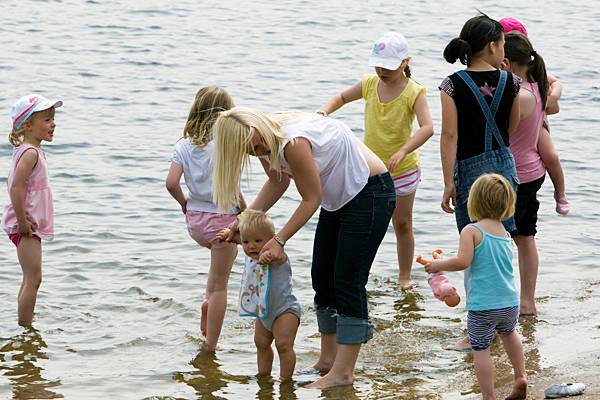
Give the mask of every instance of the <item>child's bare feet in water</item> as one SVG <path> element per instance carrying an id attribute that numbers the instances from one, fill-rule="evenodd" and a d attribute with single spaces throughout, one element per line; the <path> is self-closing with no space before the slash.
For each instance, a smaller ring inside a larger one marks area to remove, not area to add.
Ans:
<path id="1" fill-rule="evenodd" d="M 207 324 L 208 304 L 208 299 L 205 299 L 202 304 L 201 308 L 200 329 L 202 336 L 206 337 L 207 329 Z"/>
<path id="2" fill-rule="evenodd" d="M 535 302 L 531 304 L 526 304 L 526 303 L 522 301 L 520 306 L 520 310 L 519 311 L 520 317 L 527 316 L 535 316 L 537 313 Z"/>
<path id="3" fill-rule="evenodd" d="M 405 280 L 400 279 L 399 282 L 399 289 L 403 291 L 408 290 L 410 290 L 413 286 L 414 284 L 412 280 L 411 279 Z"/>
<path id="4" fill-rule="evenodd" d="M 526 377 L 520 377 L 515 380 L 512 391 L 509 396 L 504 399 L 507 400 L 515 400 L 526 399 L 527 395 L 527 386 L 528 382 Z"/>
<path id="5" fill-rule="evenodd" d="M 453 345 L 450 345 L 445 348 L 446 350 L 463 351 L 470 351 L 471 349 L 471 345 L 469 341 L 468 337 L 465 337 Z"/>

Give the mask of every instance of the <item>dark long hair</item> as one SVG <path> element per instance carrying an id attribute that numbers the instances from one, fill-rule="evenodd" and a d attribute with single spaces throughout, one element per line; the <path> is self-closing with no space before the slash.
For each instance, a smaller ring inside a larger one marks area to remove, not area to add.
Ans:
<path id="1" fill-rule="evenodd" d="M 452 39 L 445 48 L 443 55 L 446 61 L 452 64 L 458 59 L 463 64 L 469 66 L 474 55 L 481 51 L 488 43 L 497 41 L 502 37 L 503 29 L 499 22 L 482 13 L 481 14 L 468 20 L 464 25 L 460 33 L 459 37 Z"/>
<path id="2" fill-rule="evenodd" d="M 528 38 L 519 33 L 510 33 L 505 36 L 505 56 L 511 63 L 515 63 L 523 66 L 527 66 L 527 79 L 529 83 L 537 82 L 543 106 L 545 109 L 549 87 L 544 59 L 534 50 L 532 45 Z"/>

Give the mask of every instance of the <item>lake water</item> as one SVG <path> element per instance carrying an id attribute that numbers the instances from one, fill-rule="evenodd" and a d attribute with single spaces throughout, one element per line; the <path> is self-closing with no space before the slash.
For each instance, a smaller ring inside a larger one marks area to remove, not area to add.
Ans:
<path id="1" fill-rule="evenodd" d="M 440 211 L 442 181 L 439 154 L 440 107 L 437 84 L 459 66 L 445 63 L 441 51 L 478 7 L 497 19 L 509 15 L 524 21 L 537 51 L 545 57 L 549 70 L 561 79 L 565 88 L 559 115 L 551 117 L 552 135 L 563 161 L 572 211 L 567 218 L 555 215 L 550 181 L 542 188 L 538 242 L 540 259 L 538 319 L 522 323 L 528 370 L 531 374 L 600 349 L 599 270 L 597 259 L 600 249 L 598 194 L 600 94 L 598 2 L 554 1 L 457 1 L 453 2 L 317 1 L 113 1 L 23 1 L 3 0 L 0 30 L 3 40 L 0 64 L 1 128 L 8 134 L 10 106 L 21 95 L 35 91 L 66 102 L 57 113 L 55 142 L 46 146 L 55 201 L 56 240 L 44 245 L 43 280 L 36 309 L 35 331 L 24 331 L 16 325 L 16 297 L 21 277 L 14 247 L 7 239 L 0 241 L 0 398 L 137 399 L 339 398 L 408 399 L 466 398 L 477 389 L 470 356 L 441 350 L 464 334 L 466 314 L 463 308 L 449 309 L 432 297 L 423 269 L 414 266 L 415 290 L 398 292 L 394 233 L 390 228 L 371 271 L 369 305 L 378 334 L 360 353 L 354 387 L 316 393 L 301 386 L 316 376 L 299 376 L 295 384 L 284 387 L 256 377 L 252 321 L 238 316 L 235 308 L 241 268 L 241 255 L 230 280 L 229 305 L 219 351 L 214 358 L 200 354 L 199 307 L 203 296 L 209 253 L 189 239 L 180 209 L 163 187 L 173 145 L 179 137 L 197 88 L 211 84 L 226 87 L 238 104 L 273 111 L 288 109 L 316 110 L 333 95 L 370 71 L 366 63 L 372 41 L 389 28 L 404 33 L 411 47 L 413 77 L 427 88 L 436 134 L 422 149 L 423 182 L 417 194 L 414 213 L 416 255 L 440 247 L 453 254 L 458 243 L 453 217 Z M 304 312 L 296 343 L 299 368 L 309 366 L 318 356 L 319 340 L 312 305 L 310 266 L 315 217 L 286 246 L 293 265 L 295 290 Z M 300 197 L 292 186 L 271 212 L 277 226 L 281 226 Z M 362 137 L 362 105 L 358 101 L 335 113 Z M 510 367 L 500 347 L 494 347 L 498 385 L 511 382 Z M 255 162 L 242 188 L 251 200 L 265 177 Z M 0 169 L 4 188 L 12 150 L 7 141 L 0 145 Z M 462 293 L 462 274 L 449 274 Z M 7 192 L 1 189 L 0 203 L 7 203 Z"/>

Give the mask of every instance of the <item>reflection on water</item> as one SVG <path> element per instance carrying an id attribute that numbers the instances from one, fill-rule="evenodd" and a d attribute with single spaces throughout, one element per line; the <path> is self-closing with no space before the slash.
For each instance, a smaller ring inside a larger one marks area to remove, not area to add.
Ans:
<path id="1" fill-rule="evenodd" d="M 228 384 L 233 382 L 242 383 L 248 383 L 248 377 L 244 376 L 235 376 L 224 372 L 220 369 L 221 365 L 218 361 L 215 353 L 203 350 L 202 349 L 190 363 L 196 370 L 184 372 L 179 372 L 174 375 L 173 379 L 179 382 L 185 383 L 194 388 L 199 399 L 228 399 L 225 395 L 222 396 L 217 394 L 227 388 Z"/>
<path id="2" fill-rule="evenodd" d="M 48 389 L 57 387 L 61 385 L 60 379 L 52 380 L 47 379 L 42 376 L 43 368 L 38 365 L 38 360 L 47 359 L 46 354 L 41 350 L 48 347 L 43 340 L 39 332 L 33 328 L 27 328 L 24 332 L 7 339 L 1 338 L 2 344 L 0 348 L 0 373 L 8 378 L 12 388 L 14 399 L 44 399 L 63 398 L 63 395 L 56 393 Z"/>
<path id="3" fill-rule="evenodd" d="M 540 364 L 541 360 L 541 357 L 537 340 L 535 335 L 536 333 L 536 325 L 541 322 L 536 316 L 521 317 L 519 321 L 524 348 L 525 366 L 526 372 L 529 377 L 540 372 L 541 368 Z"/>

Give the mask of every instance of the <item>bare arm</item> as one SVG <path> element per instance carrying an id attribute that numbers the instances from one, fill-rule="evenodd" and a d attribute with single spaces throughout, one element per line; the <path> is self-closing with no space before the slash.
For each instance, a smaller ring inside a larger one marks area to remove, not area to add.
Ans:
<path id="1" fill-rule="evenodd" d="M 562 84 L 553 74 L 547 73 L 549 88 L 547 98 L 545 111 L 547 115 L 557 114 L 560 110 L 559 104 L 559 100 L 562 94 Z"/>
<path id="2" fill-rule="evenodd" d="M 508 131 L 509 136 L 515 131 L 519 124 L 520 120 L 520 96 L 518 95 L 514 98 L 509 118 L 509 122 Z"/>
<path id="3" fill-rule="evenodd" d="M 294 177 L 294 181 L 302 199 L 290 218 L 277 235 L 281 239 L 285 242 L 291 238 L 299 229 L 303 227 L 319 207 L 321 202 L 321 190 L 319 173 L 312 155 L 312 148 L 308 140 L 300 137 L 286 145 L 284 152 L 292 173 Z M 283 248 L 276 240 L 270 239 L 261 250 L 260 261 L 269 263 L 273 261 L 280 262 L 284 259 L 285 255 Z"/>
<path id="4" fill-rule="evenodd" d="M 288 188 L 290 181 L 289 175 L 271 169 L 269 163 L 263 159 L 259 159 L 268 178 L 252 203 L 247 208 L 264 211 L 267 211 L 278 201 Z"/>
<path id="5" fill-rule="evenodd" d="M 426 93 L 420 93 L 416 99 L 413 108 L 417 118 L 420 127 L 410 139 L 389 159 L 387 167 L 389 171 L 392 171 L 406 156 L 408 154 L 422 146 L 433 134 L 433 125 L 425 94 Z"/>
<path id="6" fill-rule="evenodd" d="M 313 159 L 312 152 L 312 148 L 308 140 L 303 138 L 297 138 L 296 140 L 288 144 L 285 149 L 285 156 L 294 177 L 294 181 L 298 191 L 301 196 L 301 202 L 292 215 L 284 227 L 279 232 L 279 237 L 285 241 L 292 237 L 299 229 L 305 225 L 319 207 L 321 203 L 321 189 L 319 172 Z"/>
<path id="7" fill-rule="evenodd" d="M 337 94 L 333 97 L 323 106 L 321 110 L 328 114 L 335 112 L 336 110 L 340 108 L 345 104 L 362 98 L 362 81 L 358 81 L 357 83 L 350 87 Z"/>
<path id="8" fill-rule="evenodd" d="M 28 220 L 25 206 L 26 190 L 27 180 L 31 174 L 38 160 L 38 152 L 33 149 L 27 149 L 21 156 L 14 171 L 14 175 L 9 192 L 12 206 L 16 215 L 19 233 L 24 236 L 30 237 L 34 228 L 32 222 Z"/>
<path id="9" fill-rule="evenodd" d="M 247 204 L 242 192 L 240 190 L 240 195 L 239 193 L 240 198 L 240 202 L 239 206 L 240 212 L 244 211 L 247 207 Z"/>
<path id="10" fill-rule="evenodd" d="M 429 273 L 433 273 L 443 271 L 460 271 L 469 267 L 472 261 L 474 253 L 476 239 L 478 234 L 480 234 L 479 230 L 472 226 L 467 226 L 462 231 L 460 235 L 458 252 L 456 256 L 452 257 L 436 259 L 429 264 L 425 266 L 425 270 Z"/>
<path id="11" fill-rule="evenodd" d="M 456 194 L 453 177 L 457 148 L 457 110 L 453 99 L 444 91 L 440 91 L 442 108 L 442 124 L 440 140 L 440 153 L 442 166 L 444 185 L 444 191 L 441 206 L 444 211 L 448 213 L 453 213 L 456 199 Z"/>
<path id="12" fill-rule="evenodd" d="M 181 188 L 180 184 L 180 180 L 183 173 L 183 169 L 181 165 L 177 163 L 172 162 L 167 176 L 165 185 L 167 190 L 170 194 L 180 205 L 183 213 L 186 213 L 187 200 Z"/>

